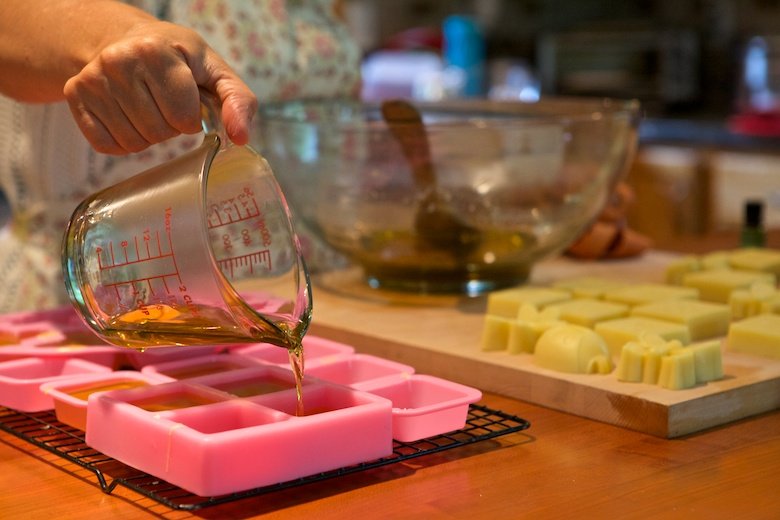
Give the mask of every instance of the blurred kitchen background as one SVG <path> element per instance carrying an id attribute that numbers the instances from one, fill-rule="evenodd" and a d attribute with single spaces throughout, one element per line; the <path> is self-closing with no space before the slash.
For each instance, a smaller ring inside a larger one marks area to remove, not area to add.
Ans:
<path id="1" fill-rule="evenodd" d="M 708 241 L 701 247 L 736 247 L 732 237 L 744 224 L 745 203 L 758 200 L 763 206 L 762 222 L 768 228 L 780 228 L 780 0 L 344 0 L 344 13 L 363 50 L 364 97 L 369 99 L 396 95 L 422 99 L 474 96 L 531 101 L 541 95 L 605 96 L 641 99 L 644 108 L 639 151 L 628 178 L 638 197 L 630 212 L 630 225 L 654 239 L 657 248 L 696 249 L 696 238 L 724 235 L 723 243 Z"/>

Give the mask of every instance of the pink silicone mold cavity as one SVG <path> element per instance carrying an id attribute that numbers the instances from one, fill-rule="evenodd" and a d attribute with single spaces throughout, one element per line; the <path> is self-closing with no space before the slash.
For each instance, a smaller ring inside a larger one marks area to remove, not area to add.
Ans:
<path id="1" fill-rule="evenodd" d="M 149 413 L 125 400 L 130 391 L 139 394 L 139 389 L 97 394 L 88 404 L 90 420 L 86 436 L 87 443 L 94 448 L 127 464 L 201 496 L 214 496 L 286 481 L 390 455 L 392 450 L 391 402 L 372 394 L 326 384 L 308 386 L 304 402 L 316 413 L 299 417 L 290 413 L 295 407 L 295 391 L 288 390 L 251 399 L 233 399 L 221 402 Z M 159 392 L 162 386 L 177 385 L 185 388 L 190 383 L 170 383 L 152 388 Z"/>
<path id="2" fill-rule="evenodd" d="M 411 375 L 392 379 L 386 378 L 378 382 L 355 385 L 364 390 L 389 399 L 393 404 L 393 437 L 399 441 L 410 442 L 460 429 L 464 426 L 468 415 L 469 405 L 480 400 L 482 395 L 479 390 L 435 377 L 424 375 Z"/>
<path id="3" fill-rule="evenodd" d="M 258 362 L 248 357 L 229 354 L 213 354 L 204 356 L 198 356 L 193 359 L 188 359 L 146 366 L 140 370 L 144 373 L 161 375 L 173 380 L 189 379 L 222 372 L 256 366 Z"/>
<path id="4" fill-rule="evenodd" d="M 143 352 L 131 349 L 123 349 L 126 362 L 129 366 L 140 370 L 149 365 L 156 365 L 176 361 L 182 361 L 209 355 L 217 354 L 226 350 L 226 346 L 212 346 L 198 346 L 178 347 L 178 346 L 150 348 Z"/>
<path id="5" fill-rule="evenodd" d="M 54 358 L 79 358 L 107 366 L 118 367 L 121 359 L 121 349 L 105 344 L 79 320 L 72 308 L 64 307 L 56 310 L 17 313 L 4 316 L 0 329 L 0 349 L 0 361 L 29 357 Z"/>
<path id="6" fill-rule="evenodd" d="M 10 346 L 0 347 L 0 361 L 4 361 L 32 357 L 40 358 L 81 359 L 98 364 L 116 368 L 120 366 L 122 358 L 122 352 L 118 347 L 102 346 L 63 345 L 57 346 Z"/>
<path id="7" fill-rule="evenodd" d="M 145 386 L 163 382 L 167 380 L 151 375 L 143 374 L 136 371 L 117 371 L 106 373 L 98 373 L 72 377 L 65 380 L 54 381 L 42 384 L 40 388 L 43 393 L 50 395 L 54 403 L 55 412 L 59 421 L 84 431 L 87 427 L 87 403 L 90 396 L 99 392 L 107 392 Z"/>
<path id="8" fill-rule="evenodd" d="M 305 336 L 303 340 L 304 354 L 304 363 L 306 367 L 340 357 L 354 354 L 354 348 L 345 344 L 313 336 Z M 285 366 L 290 365 L 288 350 L 270 344 L 262 343 L 232 349 L 231 352 L 257 359 L 264 362 Z"/>
<path id="9" fill-rule="evenodd" d="M 233 397 L 248 398 L 295 388 L 295 381 L 292 371 L 270 365 L 258 365 L 244 369 L 219 373 L 192 379 L 193 382 L 224 392 Z M 304 386 L 308 385 L 308 379 L 303 382 Z"/>
<path id="10" fill-rule="evenodd" d="M 41 391 L 40 387 L 43 383 L 70 378 L 81 374 L 96 373 L 109 373 L 112 368 L 80 359 L 50 358 L 24 358 L 0 363 L 0 405 L 28 412 L 33 412 L 52 409 L 54 405 L 51 396 Z"/>
<path id="11" fill-rule="evenodd" d="M 352 385 L 391 376 L 411 375 L 415 372 L 414 368 L 408 365 L 365 354 L 355 354 L 350 356 L 331 359 L 315 365 L 305 367 L 305 376 L 310 376 L 341 385 Z"/>

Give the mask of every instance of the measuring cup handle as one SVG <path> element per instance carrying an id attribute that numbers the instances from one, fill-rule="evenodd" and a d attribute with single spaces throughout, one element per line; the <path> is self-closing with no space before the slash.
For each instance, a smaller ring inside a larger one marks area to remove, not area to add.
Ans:
<path id="1" fill-rule="evenodd" d="M 227 146 L 230 142 L 228 138 L 221 119 L 221 108 L 218 98 L 213 94 L 203 89 L 200 89 L 201 111 L 201 122 L 203 130 L 206 134 L 214 134 L 220 139 L 220 146 Z"/>

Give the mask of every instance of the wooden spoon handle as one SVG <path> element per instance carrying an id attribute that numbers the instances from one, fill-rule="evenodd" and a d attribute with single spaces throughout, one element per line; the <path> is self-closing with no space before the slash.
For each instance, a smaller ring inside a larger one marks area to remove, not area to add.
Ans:
<path id="1" fill-rule="evenodd" d="M 419 111 L 410 103 L 403 100 L 387 100 L 382 103 L 381 109 L 383 117 L 393 134 L 400 144 L 405 157 L 411 167 L 415 182 L 420 189 L 426 189 L 436 187 L 436 176 L 431 157 L 427 133 Z"/>

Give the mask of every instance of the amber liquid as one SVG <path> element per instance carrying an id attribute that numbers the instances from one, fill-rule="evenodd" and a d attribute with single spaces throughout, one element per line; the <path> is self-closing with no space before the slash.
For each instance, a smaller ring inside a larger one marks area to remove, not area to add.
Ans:
<path id="1" fill-rule="evenodd" d="M 134 405 L 151 412 L 156 412 L 179 409 L 210 404 L 216 402 L 199 396 L 187 394 L 177 394 L 158 398 L 153 398 L 140 400 L 130 402 Z"/>
<path id="2" fill-rule="evenodd" d="M 536 238 L 530 235 L 517 232 L 482 232 L 478 242 L 455 242 L 449 247 L 427 244 L 411 231 L 388 230 L 362 238 L 360 250 L 350 252 L 364 269 L 368 277 L 374 278 L 387 287 L 398 288 L 424 286 L 435 292 L 439 289 L 442 293 L 452 291 L 471 281 L 483 281 L 496 288 L 521 283 L 527 279 L 531 265 L 535 259 L 531 253 L 535 248 Z"/>
<path id="3" fill-rule="evenodd" d="M 249 397 L 273 393 L 292 388 L 288 382 L 279 380 L 258 380 L 260 381 L 238 382 L 234 382 L 216 385 L 214 387 L 237 397 Z"/>
<path id="4" fill-rule="evenodd" d="M 298 343 L 291 348 L 288 349 L 291 367 L 294 373 L 297 400 L 296 411 L 296 416 L 305 416 L 305 411 L 303 397 L 302 386 L 304 374 L 304 365 L 303 348 L 302 344 L 299 340 Z"/>
<path id="5" fill-rule="evenodd" d="M 242 365 L 238 365 L 231 363 L 217 362 L 191 367 L 187 367 L 174 370 L 165 371 L 164 374 L 179 380 L 187 379 L 229 371 L 240 367 Z"/>
<path id="6" fill-rule="evenodd" d="M 98 392 L 136 388 L 149 385 L 147 382 L 141 381 L 125 381 L 121 382 L 118 382 L 74 389 L 67 392 L 67 394 L 72 396 L 78 399 L 86 401 L 91 394 Z"/>
<path id="7" fill-rule="evenodd" d="M 239 317 L 238 320 L 223 310 L 210 307 L 198 306 L 193 314 L 192 309 L 184 308 L 176 309 L 172 312 L 157 313 L 155 318 L 147 318 L 135 311 L 114 318 L 103 333 L 115 343 L 124 345 L 142 351 L 152 345 L 196 345 L 267 342 L 287 349 L 296 383 L 297 406 L 296 415 L 303 415 L 304 408 L 302 391 L 303 381 L 303 355 L 302 336 L 297 329 L 292 329 L 285 324 L 275 325 L 258 319 L 246 313 L 243 306 L 237 305 L 234 309 Z M 246 331 L 236 324 L 239 320 L 253 325 Z"/>

